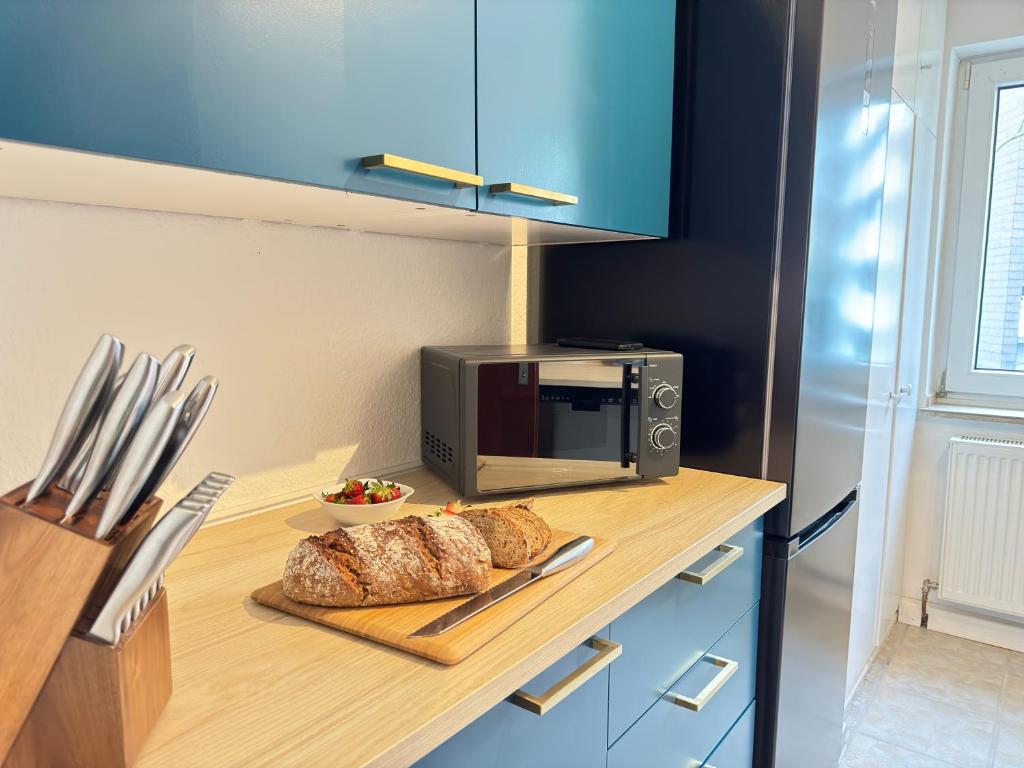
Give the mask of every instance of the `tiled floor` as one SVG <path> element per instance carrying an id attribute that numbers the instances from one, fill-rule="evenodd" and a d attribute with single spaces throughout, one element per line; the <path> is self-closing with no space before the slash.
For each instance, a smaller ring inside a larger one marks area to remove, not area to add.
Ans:
<path id="1" fill-rule="evenodd" d="M 1024 768 L 1024 654 L 905 625 L 897 625 L 879 652 L 847 711 L 847 746 L 840 768 Z"/>

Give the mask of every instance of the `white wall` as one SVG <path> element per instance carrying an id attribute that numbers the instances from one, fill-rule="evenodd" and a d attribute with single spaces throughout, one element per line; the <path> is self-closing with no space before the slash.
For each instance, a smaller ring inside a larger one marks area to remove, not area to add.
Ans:
<path id="1" fill-rule="evenodd" d="M 922 413 L 917 420 L 906 505 L 908 523 L 903 580 L 904 603 L 913 609 L 919 600 L 922 581 L 926 578 L 938 578 L 949 437 L 965 434 L 1010 439 L 1024 439 L 1024 425 L 934 416 Z M 948 0 L 943 66 L 938 139 L 941 147 L 950 125 L 949 86 L 956 73 L 952 70 L 954 53 L 976 55 L 981 52 L 977 45 L 1024 35 L 1024 3 L 1019 0 Z M 953 223 L 944 214 L 948 180 L 937 172 L 935 221 L 947 223 L 935 247 L 945 256 Z M 1021 642 L 1017 640 L 1006 641 L 1007 634 L 1004 627 L 987 636 L 993 642 Z M 933 390 L 942 364 L 934 360 L 930 384 Z M 901 620 L 917 621 L 913 610 L 901 611 Z M 948 147 L 939 152 L 939 166 L 944 167 Z M 955 631 L 959 623 L 954 620 L 945 624 L 948 631 Z M 1024 627 L 1014 631 L 1024 640 Z M 944 332 L 941 321 L 937 321 L 938 333 Z M 936 317 L 941 317 L 944 311 L 941 307 Z"/>
<path id="2" fill-rule="evenodd" d="M 1012 37 L 1024 34 L 1024 4 L 1017 0 L 948 0 L 947 12 L 946 47 L 947 53 L 953 48 Z M 948 62 L 948 54 L 943 60 Z"/>
<path id="3" fill-rule="evenodd" d="M 289 498 L 343 476 L 414 463 L 419 459 L 419 347 L 427 344 L 506 343 L 510 335 L 510 257 L 508 248 L 268 223 L 0 198 L 0 489 L 9 489 L 31 478 L 43 456 L 65 396 L 97 337 L 107 331 L 124 339 L 129 360 L 142 349 L 162 358 L 177 343 L 193 343 L 199 352 L 187 385 L 203 375 L 217 374 L 222 386 L 206 422 L 162 495 L 174 499 L 211 469 L 233 473 L 239 478 L 216 510 L 222 515 Z"/>

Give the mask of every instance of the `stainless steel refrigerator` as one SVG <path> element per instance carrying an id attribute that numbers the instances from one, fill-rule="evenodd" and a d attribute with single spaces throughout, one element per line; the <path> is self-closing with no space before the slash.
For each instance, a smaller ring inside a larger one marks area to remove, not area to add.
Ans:
<path id="1" fill-rule="evenodd" d="M 670 238 L 661 241 L 545 248 L 539 257 L 541 340 L 570 336 L 634 339 L 684 354 L 681 464 L 788 482 L 789 499 L 767 517 L 758 680 L 756 766 L 788 768 L 829 768 L 840 756 L 861 467 L 897 0 L 679 0 Z"/>

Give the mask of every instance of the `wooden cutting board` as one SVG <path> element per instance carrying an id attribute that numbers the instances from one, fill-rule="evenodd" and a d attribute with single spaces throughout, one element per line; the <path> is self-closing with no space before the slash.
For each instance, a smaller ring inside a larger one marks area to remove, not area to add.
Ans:
<path id="1" fill-rule="evenodd" d="M 295 602 L 284 595 L 280 580 L 254 591 L 251 596 L 257 602 L 324 625 L 385 644 L 448 665 L 460 662 L 542 602 L 614 550 L 615 543 L 595 536 L 595 546 L 582 561 L 565 570 L 539 580 L 461 624 L 437 636 L 422 638 L 409 638 L 411 633 L 455 607 L 470 599 L 472 595 L 416 603 L 358 608 L 340 608 L 322 607 Z M 548 557 L 560 546 L 582 535 L 553 529 L 552 541 L 547 550 L 533 561 L 538 562 Z M 491 579 L 492 587 L 513 576 L 518 570 L 492 568 Z"/>

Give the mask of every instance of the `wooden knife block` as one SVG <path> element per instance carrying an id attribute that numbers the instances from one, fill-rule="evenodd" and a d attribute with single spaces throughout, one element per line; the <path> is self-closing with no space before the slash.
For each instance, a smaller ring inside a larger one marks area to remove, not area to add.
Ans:
<path id="1" fill-rule="evenodd" d="M 0 762 L 8 752 L 76 623 L 98 611 L 141 539 L 151 527 L 162 502 L 156 498 L 149 500 L 133 518 L 102 542 L 92 538 L 105 502 L 101 497 L 90 504 L 73 527 L 58 525 L 71 495 L 54 487 L 30 504 L 23 506 L 29 483 L 0 497 Z"/>
<path id="2" fill-rule="evenodd" d="M 108 646 L 74 634 L 69 638 L 2 768 L 37 768 L 41 766 L 73 766 L 77 768 L 129 768 L 136 760 L 146 739 L 162 713 L 170 697 L 172 688 L 168 613 L 165 589 L 153 600 L 116 646 Z"/>

